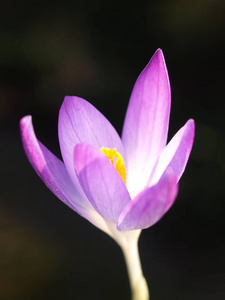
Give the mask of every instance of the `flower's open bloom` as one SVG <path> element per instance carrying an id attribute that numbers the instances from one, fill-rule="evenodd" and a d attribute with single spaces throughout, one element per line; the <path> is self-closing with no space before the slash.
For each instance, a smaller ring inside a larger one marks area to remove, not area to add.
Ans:
<path id="1" fill-rule="evenodd" d="M 192 147 L 194 136 L 194 121 L 190 119 L 174 136 L 166 146 L 171 99 L 169 79 L 162 51 L 158 49 L 135 83 L 127 111 L 121 138 L 107 119 L 94 107 L 88 102 L 78 97 L 72 96 L 66 96 L 59 112 L 58 131 L 59 139 L 63 162 L 57 158 L 36 138 L 32 124 L 31 116 L 25 116 L 20 122 L 22 141 L 27 156 L 34 169 L 51 191 L 68 206 L 95 225 L 112 236 L 120 243 L 119 236 L 133 230 L 147 228 L 159 221 L 172 205 L 176 197 L 178 189 L 178 182 L 185 169 Z"/>

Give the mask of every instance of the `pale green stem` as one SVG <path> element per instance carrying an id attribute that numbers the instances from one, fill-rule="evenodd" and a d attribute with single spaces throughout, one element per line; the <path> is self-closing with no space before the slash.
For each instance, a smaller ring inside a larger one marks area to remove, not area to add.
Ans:
<path id="1" fill-rule="evenodd" d="M 122 247 L 122 250 L 124 255 L 128 273 L 131 289 L 132 296 L 132 300 L 149 300 L 150 298 L 147 284 L 145 279 L 143 275 L 140 261 L 137 242 L 134 243 L 129 246 L 131 247 Z"/>

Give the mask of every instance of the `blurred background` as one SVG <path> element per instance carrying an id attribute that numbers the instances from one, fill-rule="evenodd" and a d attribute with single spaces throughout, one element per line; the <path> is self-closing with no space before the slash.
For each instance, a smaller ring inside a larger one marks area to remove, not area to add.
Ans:
<path id="1" fill-rule="evenodd" d="M 22 116 L 31 113 L 38 138 L 55 154 L 60 157 L 57 133 L 58 111 L 65 95 L 76 95 L 86 99 L 98 108 L 111 122 L 120 134 L 129 98 L 134 82 L 157 48 L 162 48 L 168 68 L 172 91 L 172 105 L 169 137 L 173 136 L 189 117 L 196 120 L 196 137 L 189 163 L 180 183 L 180 192 L 174 205 L 164 218 L 154 226 L 142 232 L 139 244 L 143 270 L 150 288 L 151 298 L 157 300 L 169 299 L 190 300 L 225 299 L 225 244 L 224 235 L 225 215 L 224 211 L 225 153 L 224 51 L 225 1 L 219 0 L 108 1 L 91 1 L 83 0 L 45 1 L 10 0 L 1 2 L 0 19 L 0 147 L 1 151 L 0 226 L 0 299 L 130 299 L 129 284 L 122 253 L 114 241 L 60 202 L 45 186 L 29 164 L 22 148 L 19 133 L 19 121 Z"/>

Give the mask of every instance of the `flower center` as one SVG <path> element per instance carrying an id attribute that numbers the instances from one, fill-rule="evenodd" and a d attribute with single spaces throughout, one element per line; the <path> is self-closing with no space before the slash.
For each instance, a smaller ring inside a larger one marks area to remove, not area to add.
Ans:
<path id="1" fill-rule="evenodd" d="M 103 147 L 99 150 L 106 155 L 121 177 L 125 184 L 126 184 L 126 173 L 125 164 L 121 155 L 117 150 L 116 148 L 111 149 L 109 148 Z"/>

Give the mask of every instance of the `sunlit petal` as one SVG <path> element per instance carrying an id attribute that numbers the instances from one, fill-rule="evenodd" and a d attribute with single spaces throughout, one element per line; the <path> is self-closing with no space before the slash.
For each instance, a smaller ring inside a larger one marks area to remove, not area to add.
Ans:
<path id="1" fill-rule="evenodd" d="M 101 216 L 95 211 L 86 198 L 81 197 L 75 188 L 68 174 L 64 164 L 45 147 L 42 143 L 38 141 L 35 135 L 33 128 L 31 116 L 25 116 L 20 122 L 21 136 L 25 152 L 31 164 L 37 173 L 49 189 L 63 202 L 72 209 L 79 213 L 83 217 L 87 219 L 96 226 L 102 229 L 103 231 L 108 232 L 107 226 Z"/>
<path id="2" fill-rule="evenodd" d="M 176 177 L 170 172 L 164 173 L 164 175 L 156 185 L 149 188 L 145 190 L 141 193 L 130 203 L 126 206 L 119 218 L 117 226 L 118 230 L 124 231 L 138 229 L 142 229 L 147 228 L 153 225 L 160 220 L 173 203 L 177 195 L 178 187 L 176 181 Z"/>
<path id="3" fill-rule="evenodd" d="M 75 147 L 74 154 L 74 164 L 77 175 L 80 183 L 86 195 L 93 206 L 99 213 L 102 217 L 108 221 L 116 222 L 118 217 L 125 206 L 131 200 L 128 192 L 124 183 L 122 179 L 117 171 L 110 162 L 108 158 L 103 153 L 96 149 L 92 146 L 88 144 L 79 144 Z"/>
<path id="4" fill-rule="evenodd" d="M 76 144 L 85 142 L 95 146 L 98 150 L 102 147 L 115 148 L 124 156 L 124 149 L 120 138 L 113 126 L 111 124 L 95 107 L 85 100 L 81 98 L 72 96 L 66 96 L 60 109 L 59 116 L 58 131 L 61 153 L 68 172 L 76 188 L 82 193 L 82 190 L 79 184 L 74 170 L 73 159 L 73 152 Z"/>
<path id="5" fill-rule="evenodd" d="M 128 164 L 127 167 L 128 172 L 127 181 L 128 189 L 132 191 L 136 194 L 146 186 L 148 179 L 161 151 L 162 151 L 166 144 L 167 137 L 171 98 L 170 91 L 170 85 L 167 71 L 162 51 L 158 49 L 146 67 L 137 79 L 132 93 L 127 111 L 123 129 L 122 138 L 124 145 Z"/>
<path id="6" fill-rule="evenodd" d="M 176 134 L 169 143 L 164 149 L 161 153 L 158 161 L 156 165 L 150 181 L 151 185 L 157 182 L 160 178 L 167 168 L 172 169 L 174 174 L 176 175 L 178 182 L 185 169 L 187 162 L 188 161 L 193 144 L 195 129 L 195 123 L 191 118 Z"/>

